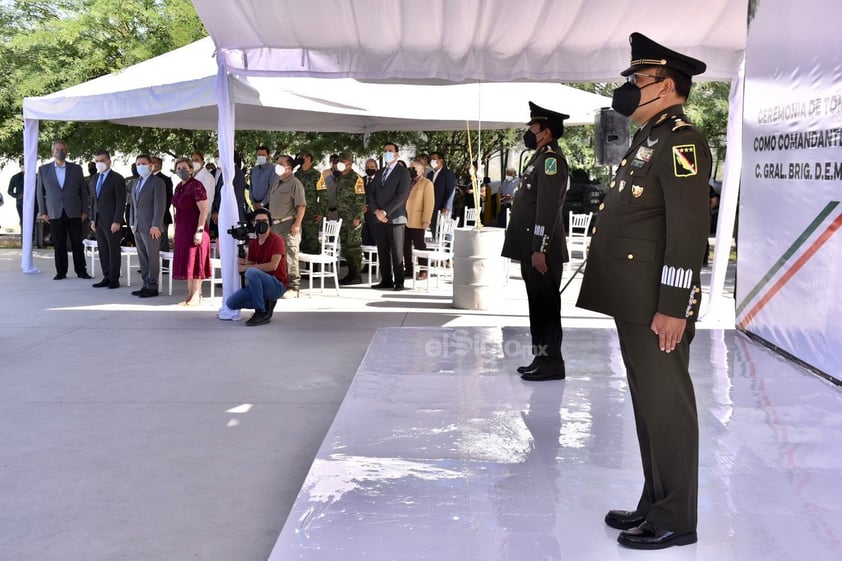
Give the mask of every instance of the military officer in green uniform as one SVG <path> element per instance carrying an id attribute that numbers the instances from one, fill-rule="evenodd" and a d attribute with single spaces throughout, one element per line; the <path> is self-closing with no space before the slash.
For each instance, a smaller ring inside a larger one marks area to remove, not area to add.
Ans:
<path id="1" fill-rule="evenodd" d="M 341 253 L 348 266 L 348 274 L 340 280 L 340 284 L 348 285 L 361 283 L 362 252 L 361 245 L 366 198 L 365 187 L 362 177 L 352 170 L 353 158 L 349 155 L 341 154 L 335 168 L 342 174 L 335 178 L 337 212 L 342 221 L 340 232 Z"/>
<path id="2" fill-rule="evenodd" d="M 693 339 L 701 296 L 700 272 L 709 226 L 708 184 L 712 158 L 703 135 L 690 124 L 682 109 L 691 89 L 691 77 L 705 71 L 705 63 L 670 50 L 639 33 L 631 34 L 631 65 L 621 73 L 628 82 L 614 91 L 612 107 L 640 125 L 603 201 L 593 230 L 587 265 L 577 306 L 614 316 L 632 399 L 644 475 L 643 491 L 634 510 L 611 510 L 604 520 L 610 526 L 622 530 L 617 541 L 629 548 L 654 549 L 697 542 L 698 450 L 698 422 L 694 391 L 689 372 L 689 346 Z"/>
<path id="3" fill-rule="evenodd" d="M 321 250 L 321 245 L 318 237 L 321 219 L 323 214 L 320 210 L 320 203 L 316 187 L 321 175 L 313 166 L 313 155 L 304 151 L 301 155 L 302 162 L 294 176 L 300 181 L 304 188 L 307 205 L 302 224 L 302 231 L 300 251 L 309 254 L 319 254 Z"/>
<path id="4" fill-rule="evenodd" d="M 525 147 L 537 150 L 526 166 L 520 188 L 514 195 L 509 223 L 502 252 L 503 256 L 520 261 L 521 271 L 527 290 L 533 358 L 532 364 L 517 368 L 523 379 L 532 381 L 565 379 L 565 367 L 561 349 L 562 339 L 560 285 L 564 262 L 569 261 L 561 210 L 568 182 L 568 165 L 557 144 L 563 133 L 563 121 L 570 116 L 539 107 L 530 101 L 531 119 L 524 137 Z"/>

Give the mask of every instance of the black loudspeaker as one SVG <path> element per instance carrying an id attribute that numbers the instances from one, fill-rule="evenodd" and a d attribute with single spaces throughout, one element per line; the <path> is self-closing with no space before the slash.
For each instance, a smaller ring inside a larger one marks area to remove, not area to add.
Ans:
<path id="1" fill-rule="evenodd" d="M 629 119 L 609 108 L 601 108 L 595 119 L 594 136 L 595 157 L 598 164 L 611 166 L 619 164 L 629 147 L 630 137 Z"/>

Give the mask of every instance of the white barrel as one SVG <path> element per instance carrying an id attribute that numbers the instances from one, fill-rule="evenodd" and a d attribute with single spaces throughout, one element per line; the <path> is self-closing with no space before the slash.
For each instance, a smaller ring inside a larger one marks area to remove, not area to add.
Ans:
<path id="1" fill-rule="evenodd" d="M 501 228 L 483 228 L 479 230 L 471 229 L 458 229 L 454 231 L 453 288 L 453 307 L 463 309 L 486 310 L 502 299 L 505 284 L 506 266 L 506 259 L 500 255 L 505 237 L 505 230 Z"/>

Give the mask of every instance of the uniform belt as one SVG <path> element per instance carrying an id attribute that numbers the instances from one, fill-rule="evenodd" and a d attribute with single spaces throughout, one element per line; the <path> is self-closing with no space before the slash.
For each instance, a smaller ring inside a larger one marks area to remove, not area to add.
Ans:
<path id="1" fill-rule="evenodd" d="M 275 219 L 273 220 L 273 224 L 280 224 L 291 220 L 295 217 L 290 216 L 282 219 Z"/>

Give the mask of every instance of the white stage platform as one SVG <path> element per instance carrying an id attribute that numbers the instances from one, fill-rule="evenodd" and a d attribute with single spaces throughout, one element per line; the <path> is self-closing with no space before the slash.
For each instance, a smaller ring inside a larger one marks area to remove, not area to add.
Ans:
<path id="1" fill-rule="evenodd" d="M 632 409 L 615 334 L 612 329 L 566 329 L 564 347 L 568 377 L 565 381 L 526 383 L 513 372 L 517 365 L 527 363 L 528 328 L 431 328 L 419 327 L 378 330 L 320 449 L 270 557 L 270 561 L 400 560 L 471 561 L 557 560 L 602 561 L 633 559 L 737 561 L 826 561 L 842 559 L 842 390 L 782 359 L 735 331 L 699 330 L 692 346 L 691 368 L 696 388 L 700 422 L 699 543 L 652 553 L 628 550 L 616 544 L 617 533 L 602 522 L 607 509 L 635 507 L 642 483 Z"/>

